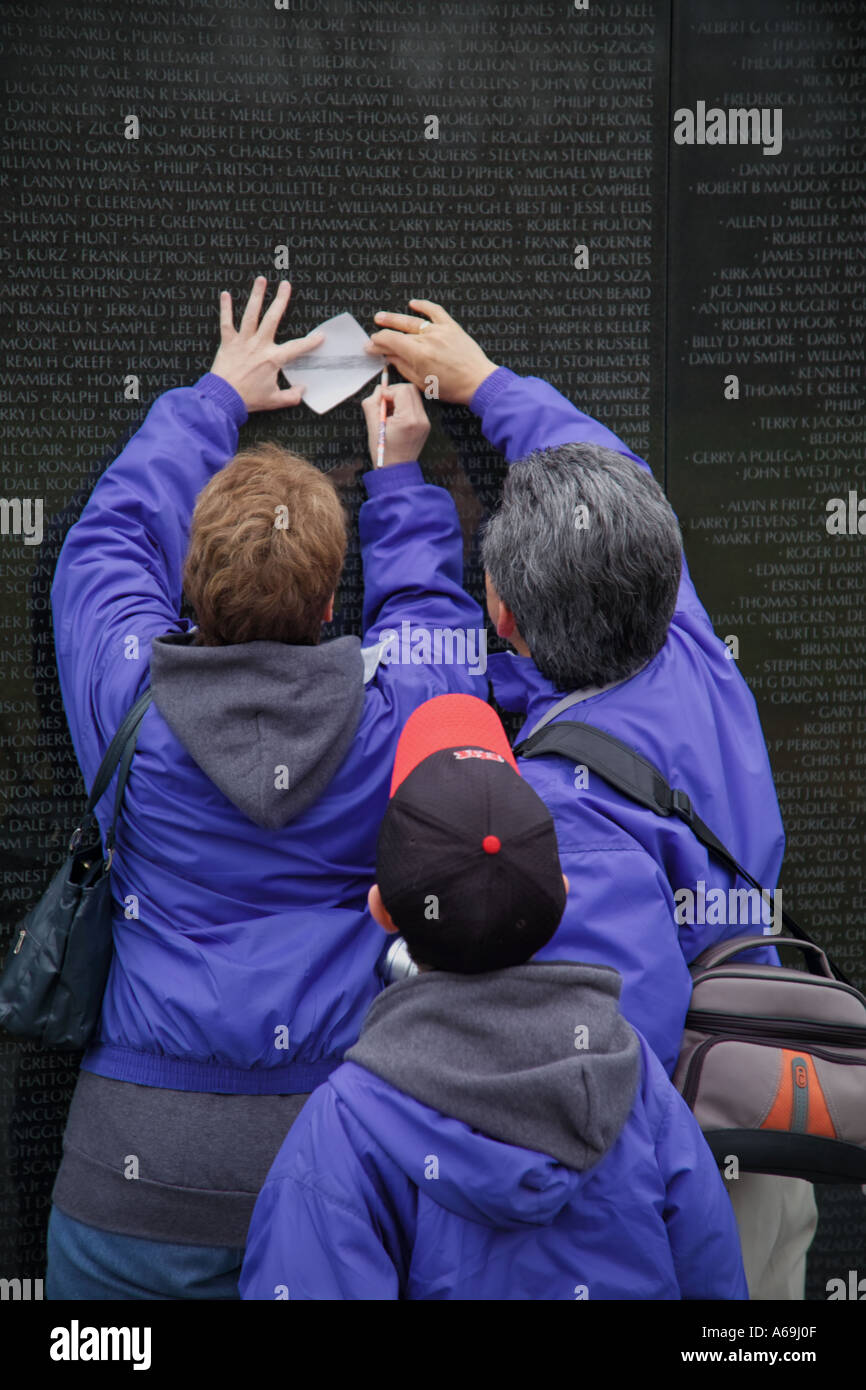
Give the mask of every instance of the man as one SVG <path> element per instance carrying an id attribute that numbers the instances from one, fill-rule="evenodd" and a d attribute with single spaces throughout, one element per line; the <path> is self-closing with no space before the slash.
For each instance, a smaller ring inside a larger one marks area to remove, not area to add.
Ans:
<path id="1" fill-rule="evenodd" d="M 437 696 L 410 716 L 398 746 L 390 801 L 380 833 L 371 910 L 386 932 L 402 932 L 420 972 L 379 995 L 346 1062 L 312 1097 L 279 1153 L 254 1210 L 240 1288 L 245 1299 L 578 1300 L 742 1299 L 747 1295 L 733 1216 L 721 1179 L 693 1117 L 651 1051 L 618 1013 L 619 977 L 605 966 L 529 961 L 555 933 L 569 886 L 561 871 L 551 814 L 519 774 L 502 725 L 490 707 L 469 695 Z"/>
<path id="2" fill-rule="evenodd" d="M 283 282 L 264 315 L 265 277 L 258 277 L 236 332 L 229 295 L 221 300 L 221 343 L 211 370 L 193 386 L 169 391 L 156 400 L 139 430 L 101 479 L 63 547 L 52 590 L 58 669 L 73 741 L 87 785 L 126 711 L 149 684 L 154 695 L 140 728 L 121 815 L 112 872 L 115 953 L 96 1037 L 86 1053 L 70 1114 L 49 1231 L 49 1298 L 233 1298 L 254 1198 L 287 1129 L 308 1095 L 340 1062 L 378 988 L 381 936 L 365 909 L 396 741 L 407 716 L 432 694 L 478 688 L 465 656 L 478 640 L 453 651 L 450 664 L 379 663 L 356 636 L 320 642 L 322 624 L 331 617 L 347 539 L 344 514 L 332 482 L 310 464 L 273 443 L 237 453 L 238 429 L 251 412 L 297 406 L 301 393 L 278 387 L 278 369 L 320 341 L 311 337 L 278 344 L 275 335 L 291 293 Z M 461 588 L 462 538 L 454 504 L 446 491 L 425 484 L 416 460 L 430 429 L 417 390 L 404 385 L 390 391 L 384 467 L 365 475 L 368 498 L 360 511 L 365 635 L 405 623 L 425 633 L 454 628 L 479 636 L 482 613 Z M 375 458 L 380 388 L 363 405 Z M 197 625 L 179 618 L 183 589 L 195 610 Z M 109 794 L 98 807 L 103 834 L 111 811 Z"/>
<path id="3" fill-rule="evenodd" d="M 434 376 L 441 399 L 467 405 L 480 417 L 484 434 L 511 462 L 501 505 L 486 529 L 483 546 L 490 620 L 515 651 L 488 661 L 494 692 L 502 708 L 523 714 L 522 740 L 543 722 L 578 718 L 626 742 L 657 765 L 670 783 L 687 791 L 698 814 L 767 890 L 775 889 L 785 840 L 755 701 L 697 597 L 683 556 L 676 518 L 646 465 L 606 428 L 584 414 L 547 383 L 499 368 L 442 308 L 426 300 L 412 300 L 410 315 L 379 313 L 373 345 L 417 385 Z M 561 926 L 540 959 L 569 958 L 611 965 L 623 975 L 622 1013 L 649 1040 L 669 1075 L 675 1066 L 691 990 L 688 964 L 711 942 L 776 924 L 680 910 L 686 889 L 695 901 L 734 886 L 730 875 L 675 816 L 664 820 L 558 756 L 521 762 L 521 772 L 553 812 L 563 867 L 572 885 Z M 743 1237 L 745 1265 L 752 1298 L 803 1297 L 805 1254 L 817 1223 L 811 1186 L 798 1180 L 744 1175 L 729 1186 Z M 776 961 L 771 949 L 749 958 Z"/>

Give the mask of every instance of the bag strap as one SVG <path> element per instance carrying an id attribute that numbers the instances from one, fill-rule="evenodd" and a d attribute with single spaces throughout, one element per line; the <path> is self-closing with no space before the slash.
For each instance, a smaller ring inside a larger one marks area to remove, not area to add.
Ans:
<path id="1" fill-rule="evenodd" d="M 120 767 L 115 793 L 112 821 L 105 838 L 106 859 L 109 865 L 112 858 L 116 824 L 141 722 L 152 700 L 152 690 L 147 688 L 128 711 L 107 748 L 94 779 L 81 824 L 73 835 L 69 850 L 74 850 L 80 839 L 85 825 L 94 819 L 94 809 L 108 787 L 119 763 Z"/>
<path id="2" fill-rule="evenodd" d="M 737 860 L 694 810 L 688 794 L 682 789 L 672 788 L 656 766 L 622 741 L 603 731 L 582 722 L 561 721 L 537 729 L 513 750 L 516 756 L 527 758 L 556 754 L 586 766 L 625 795 L 662 817 L 675 815 L 686 823 L 700 842 L 736 876 L 743 878 L 757 890 L 766 903 L 771 895 Z M 783 908 L 782 921 L 788 935 L 810 945 L 817 944 Z M 826 955 L 834 975 L 841 983 L 850 984 L 849 979 L 831 957 Z"/>

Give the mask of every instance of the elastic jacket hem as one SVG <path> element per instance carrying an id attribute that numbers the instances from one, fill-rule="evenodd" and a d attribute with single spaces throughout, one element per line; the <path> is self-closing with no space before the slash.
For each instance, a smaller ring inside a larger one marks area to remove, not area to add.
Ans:
<path id="1" fill-rule="evenodd" d="M 267 1068 L 242 1068 L 140 1052 L 112 1045 L 96 1044 L 88 1049 L 82 1061 L 82 1069 L 111 1079 L 178 1090 L 259 1095 L 271 1095 L 309 1093 L 326 1081 L 343 1059 L 338 1055 L 313 1063 L 294 1062 Z"/>

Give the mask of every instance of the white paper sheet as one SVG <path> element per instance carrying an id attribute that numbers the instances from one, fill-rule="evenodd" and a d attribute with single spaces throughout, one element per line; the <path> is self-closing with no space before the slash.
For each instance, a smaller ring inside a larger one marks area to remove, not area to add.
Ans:
<path id="1" fill-rule="evenodd" d="M 326 338 L 320 346 L 287 364 L 282 371 L 291 386 L 302 385 L 306 388 L 302 400 L 316 413 L 325 413 L 352 395 L 382 371 L 386 359 L 365 354 L 364 347 L 371 339 L 351 313 L 344 312 L 318 325 L 314 331 L 324 330 Z"/>

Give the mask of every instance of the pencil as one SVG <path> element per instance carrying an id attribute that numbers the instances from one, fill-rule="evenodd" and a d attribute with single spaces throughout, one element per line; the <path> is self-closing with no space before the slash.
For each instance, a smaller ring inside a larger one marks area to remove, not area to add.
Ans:
<path id="1" fill-rule="evenodd" d="M 385 438 L 387 414 L 387 402 L 384 392 L 388 385 L 388 368 L 387 363 L 382 371 L 380 382 L 382 393 L 380 405 L 380 415 L 379 434 L 376 467 L 380 468 L 384 466 Z"/>

